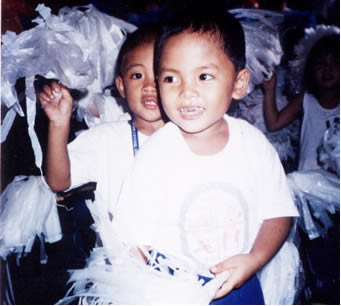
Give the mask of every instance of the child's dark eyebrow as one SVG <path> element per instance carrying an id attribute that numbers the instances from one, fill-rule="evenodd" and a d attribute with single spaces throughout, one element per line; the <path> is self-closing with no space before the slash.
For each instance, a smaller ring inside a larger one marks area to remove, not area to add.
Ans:
<path id="1" fill-rule="evenodd" d="M 178 72 L 178 70 L 172 68 L 162 67 L 160 69 L 160 73 L 167 72 L 179 73 Z"/>
<path id="2" fill-rule="evenodd" d="M 124 71 L 127 71 L 133 68 L 138 67 L 142 67 L 145 65 L 141 64 L 137 63 L 138 64 L 130 64 L 125 67 Z"/>
<path id="3" fill-rule="evenodd" d="M 196 70 L 200 70 L 211 69 L 219 70 L 219 66 L 213 63 L 211 63 L 209 64 L 197 67 Z M 165 72 L 170 72 L 177 73 L 178 71 L 178 70 L 173 68 L 161 67 L 160 69 L 160 73 Z"/>
<path id="4" fill-rule="evenodd" d="M 219 69 L 219 66 L 213 63 L 211 63 L 209 64 L 197 67 L 198 70 L 211 69 Z"/>

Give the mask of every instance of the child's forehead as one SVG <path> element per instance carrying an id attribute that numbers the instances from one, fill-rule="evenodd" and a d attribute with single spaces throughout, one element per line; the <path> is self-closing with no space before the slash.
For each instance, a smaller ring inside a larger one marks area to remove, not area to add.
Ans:
<path id="1" fill-rule="evenodd" d="M 222 40 L 219 34 L 215 32 L 200 32 L 196 31 L 194 32 L 189 30 L 174 35 L 170 37 L 165 43 L 163 50 L 165 53 L 165 49 L 169 49 L 170 46 L 175 53 L 178 49 L 177 46 L 181 47 L 185 49 L 185 51 L 192 52 L 193 54 L 193 49 L 197 51 L 198 55 L 202 49 L 201 54 L 204 52 L 211 52 L 214 50 L 218 50 L 218 52 L 222 52 L 226 55 Z"/>
<path id="2" fill-rule="evenodd" d="M 155 41 L 144 41 L 146 42 L 142 42 L 129 50 L 126 55 L 140 53 L 149 52 L 153 52 L 154 48 L 154 45 Z"/>
<path id="3" fill-rule="evenodd" d="M 340 59 L 340 56 L 336 54 L 332 51 L 334 50 L 329 50 L 325 52 L 318 55 L 316 55 L 312 58 L 312 62 L 314 63 L 318 63 L 327 61 L 331 61 L 337 63 L 339 63 Z"/>
<path id="4" fill-rule="evenodd" d="M 185 73 L 190 72 L 197 72 L 209 68 L 217 71 L 221 71 L 221 67 L 226 67 L 225 71 L 235 70 L 234 63 L 233 63 L 226 52 L 218 35 L 213 33 L 201 33 L 188 31 L 173 35 L 165 44 L 160 59 L 159 71 L 170 71 L 172 70 Z"/>
<path id="5" fill-rule="evenodd" d="M 192 46 L 195 45 L 195 48 L 215 48 L 225 52 L 223 44 L 222 39 L 219 33 L 215 32 L 211 32 L 195 31 L 187 30 L 171 36 L 170 36 L 165 43 L 165 47 L 169 46 L 173 46 L 178 44 L 182 44 L 186 45 L 188 42 L 188 46 Z"/>
<path id="6" fill-rule="evenodd" d="M 154 42 L 144 42 L 140 44 L 129 50 L 125 55 L 123 59 L 124 64 L 126 64 L 132 60 L 134 60 L 138 57 L 142 57 L 142 61 L 146 54 L 153 54 L 154 50 Z M 148 58 L 144 59 L 147 60 L 147 59 Z"/>
<path id="7" fill-rule="evenodd" d="M 208 43 L 212 43 L 212 42 L 220 44 L 222 44 L 222 40 L 221 33 L 217 30 L 203 31 L 205 30 L 194 30 L 190 28 L 191 29 L 187 29 L 179 33 L 174 35 L 175 37 L 179 35 L 180 35 L 186 38 L 191 39 L 194 37 L 201 40 L 207 41 Z M 169 37 L 172 38 L 172 37 L 173 36 Z"/>
<path id="8" fill-rule="evenodd" d="M 154 43 L 152 42 L 146 42 L 138 45 L 133 48 L 130 49 L 123 57 L 121 63 L 121 70 L 123 74 L 127 72 L 130 68 L 140 66 L 149 67 L 153 62 Z"/>

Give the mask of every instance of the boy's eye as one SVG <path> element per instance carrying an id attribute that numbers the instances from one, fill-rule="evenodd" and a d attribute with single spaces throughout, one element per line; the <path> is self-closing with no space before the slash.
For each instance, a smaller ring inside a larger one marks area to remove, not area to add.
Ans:
<path id="1" fill-rule="evenodd" d="M 173 83 L 177 82 L 177 78 L 173 76 L 167 76 L 163 78 L 163 82 L 168 83 Z"/>
<path id="2" fill-rule="evenodd" d="M 131 75 L 131 78 L 134 79 L 141 79 L 142 78 L 142 74 L 140 73 L 135 73 Z"/>
<path id="3" fill-rule="evenodd" d="M 205 74 L 201 74 L 199 77 L 199 79 L 205 81 L 205 80 L 209 80 L 213 79 L 213 76 L 209 74 L 203 73 Z"/>

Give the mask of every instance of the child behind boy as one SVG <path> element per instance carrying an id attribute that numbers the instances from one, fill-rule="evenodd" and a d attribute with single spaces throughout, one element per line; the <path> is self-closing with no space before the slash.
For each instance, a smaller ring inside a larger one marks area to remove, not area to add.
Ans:
<path id="1" fill-rule="evenodd" d="M 63 85 L 55 83 L 44 87 L 44 92 L 40 93 L 40 100 L 45 112 L 49 119 L 49 135 L 47 165 L 47 182 L 54 191 L 60 191 L 92 181 L 97 182 L 97 187 L 95 195 L 100 197 L 102 202 L 107 203 L 105 208 L 112 214 L 122 183 L 134 158 L 134 154 L 151 134 L 164 125 L 159 108 L 153 68 L 153 58 L 154 46 L 157 30 L 157 25 L 145 25 L 128 36 L 121 48 L 116 67 L 116 75 L 115 82 L 118 90 L 129 106 L 132 118 L 130 122 L 124 121 L 101 124 L 83 132 L 71 143 L 67 146 L 67 141 L 70 128 L 70 120 L 73 102 L 69 92 Z M 56 98 L 60 95 L 60 99 Z"/>
<path id="2" fill-rule="evenodd" d="M 303 74 L 305 91 L 292 99 L 284 109 L 277 111 L 275 100 L 276 76 L 273 76 L 270 80 L 263 83 L 264 93 L 264 109 L 265 121 L 269 130 L 272 131 L 283 128 L 296 119 L 303 113 L 303 118 L 301 130 L 299 162 L 298 170 L 310 170 L 320 168 L 317 149 L 327 128 L 326 123 L 328 119 L 340 116 L 340 43 L 340 35 L 336 34 L 325 36 L 318 40 L 307 55 Z"/>
<path id="3" fill-rule="evenodd" d="M 224 12 L 210 12 L 206 10 L 202 14 L 191 11 L 163 28 L 155 46 L 155 72 L 164 110 L 171 121 L 150 138 L 138 155 L 123 187 L 114 218 L 115 227 L 121 240 L 150 248 L 159 254 L 189 259 L 196 265 L 198 275 L 207 281 L 226 269 L 229 273 L 229 277 L 218 291 L 212 303 L 223 304 L 264 304 L 262 291 L 255 273 L 268 262 L 281 246 L 289 231 L 291 218 L 298 215 L 290 194 L 283 169 L 277 154 L 261 132 L 246 122 L 226 115 L 232 98 L 239 99 L 246 93 L 250 72 L 245 68 L 245 46 L 243 28 L 232 16 Z"/>
<path id="4" fill-rule="evenodd" d="M 298 166 L 298 171 L 304 171 L 308 176 L 321 168 L 318 158 L 318 148 L 322 141 L 327 128 L 327 121 L 333 122 L 334 118 L 340 118 L 340 40 L 339 29 L 331 26 L 320 25 L 306 31 L 306 35 L 296 48 L 300 51 L 299 58 L 304 59 L 303 76 L 303 91 L 293 99 L 286 107 L 279 111 L 275 108 L 275 98 L 276 76 L 264 83 L 264 114 L 269 130 L 281 129 L 303 113 L 301 131 Z M 308 303 L 322 302 L 329 304 L 339 304 L 340 275 L 339 271 L 340 257 L 339 253 L 340 237 L 340 215 L 337 211 L 335 214 L 328 214 L 329 222 L 328 232 L 322 237 L 315 237 L 311 239 L 301 232 L 301 255 L 308 264 L 305 268 L 306 287 L 310 292 Z M 311 209 L 312 221 L 319 229 L 322 213 L 314 214 L 314 206 L 309 193 L 309 209 Z M 320 199 L 317 207 L 328 207 L 330 203 L 323 203 Z M 320 182 L 314 177 L 316 187 Z M 313 190 L 313 185 L 306 189 Z M 330 192 L 325 190 L 328 197 Z"/>

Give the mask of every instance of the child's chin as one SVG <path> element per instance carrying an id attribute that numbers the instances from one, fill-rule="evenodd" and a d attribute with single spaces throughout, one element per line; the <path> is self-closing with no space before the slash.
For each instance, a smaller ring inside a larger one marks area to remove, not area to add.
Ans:
<path id="1" fill-rule="evenodd" d="M 193 127 L 179 126 L 183 133 L 188 134 L 198 134 L 204 130 L 205 130 L 205 129 L 197 127 Z"/>

